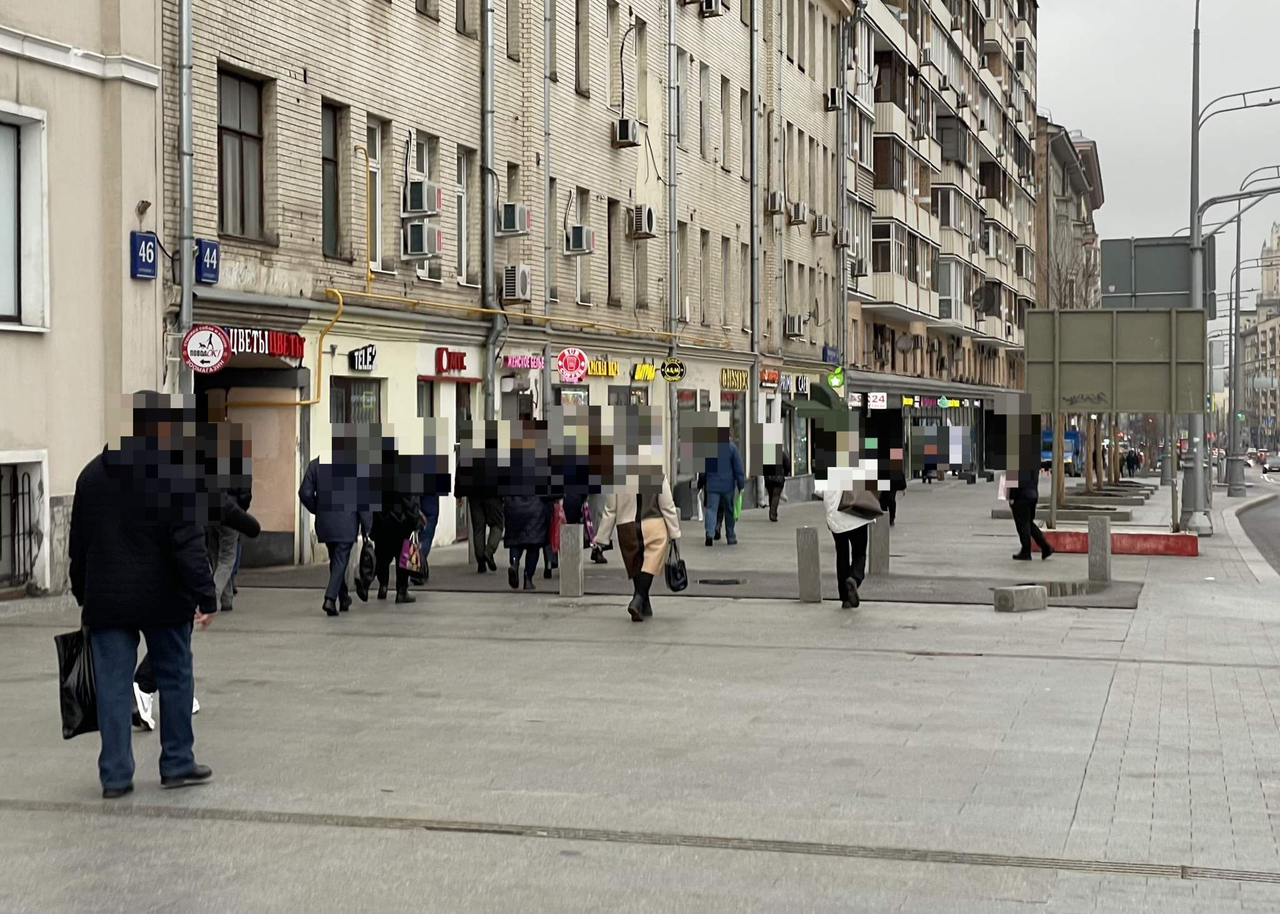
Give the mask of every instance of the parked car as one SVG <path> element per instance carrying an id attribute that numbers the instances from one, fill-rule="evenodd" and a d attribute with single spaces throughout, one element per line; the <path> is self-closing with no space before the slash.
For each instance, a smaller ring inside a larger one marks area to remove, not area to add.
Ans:
<path id="1" fill-rule="evenodd" d="M 1262 463 L 1262 469 L 1263 473 L 1280 472 L 1280 455 L 1270 455 Z"/>

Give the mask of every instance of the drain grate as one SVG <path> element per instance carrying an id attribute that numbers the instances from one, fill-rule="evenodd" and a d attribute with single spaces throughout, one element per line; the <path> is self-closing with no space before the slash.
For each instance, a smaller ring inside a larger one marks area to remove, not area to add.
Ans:
<path id="1" fill-rule="evenodd" d="M 741 584 L 743 580 L 735 578 L 711 578 L 707 579 L 698 579 L 698 583 L 713 586 L 732 586 Z"/>

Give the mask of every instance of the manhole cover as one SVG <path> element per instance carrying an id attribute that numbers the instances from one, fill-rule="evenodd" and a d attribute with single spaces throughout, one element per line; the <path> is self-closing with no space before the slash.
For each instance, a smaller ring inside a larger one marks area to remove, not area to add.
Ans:
<path id="1" fill-rule="evenodd" d="M 718 586 L 727 586 L 738 585 L 742 583 L 741 579 L 727 578 L 725 579 L 699 579 L 698 583 L 707 585 Z"/>

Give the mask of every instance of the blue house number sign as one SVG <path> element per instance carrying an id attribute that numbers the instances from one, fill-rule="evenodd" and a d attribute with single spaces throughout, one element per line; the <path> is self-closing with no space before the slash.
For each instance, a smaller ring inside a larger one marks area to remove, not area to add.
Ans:
<path id="1" fill-rule="evenodd" d="M 220 246 L 218 242 L 205 239 L 196 239 L 196 248 L 195 278 L 198 283 L 207 284 L 216 284 L 219 278 L 220 258 Z"/>
<path id="2" fill-rule="evenodd" d="M 150 232 L 136 231 L 130 231 L 130 277 L 137 279 L 154 280 L 158 274 L 158 243 L 156 235 Z"/>

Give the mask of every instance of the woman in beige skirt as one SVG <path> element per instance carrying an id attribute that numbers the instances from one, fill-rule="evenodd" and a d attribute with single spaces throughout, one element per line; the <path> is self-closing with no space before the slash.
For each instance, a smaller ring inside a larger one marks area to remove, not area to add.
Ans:
<path id="1" fill-rule="evenodd" d="M 602 518 L 596 532 L 596 544 L 610 544 L 616 526 L 619 549 L 629 577 L 633 582 L 633 595 L 627 609 L 633 621 L 638 622 L 652 615 L 649 593 L 654 576 L 661 573 L 670 541 L 681 538 L 679 518 L 665 475 L 658 472 L 656 482 L 651 475 L 641 484 L 638 492 L 616 491 L 608 494 Z"/>

